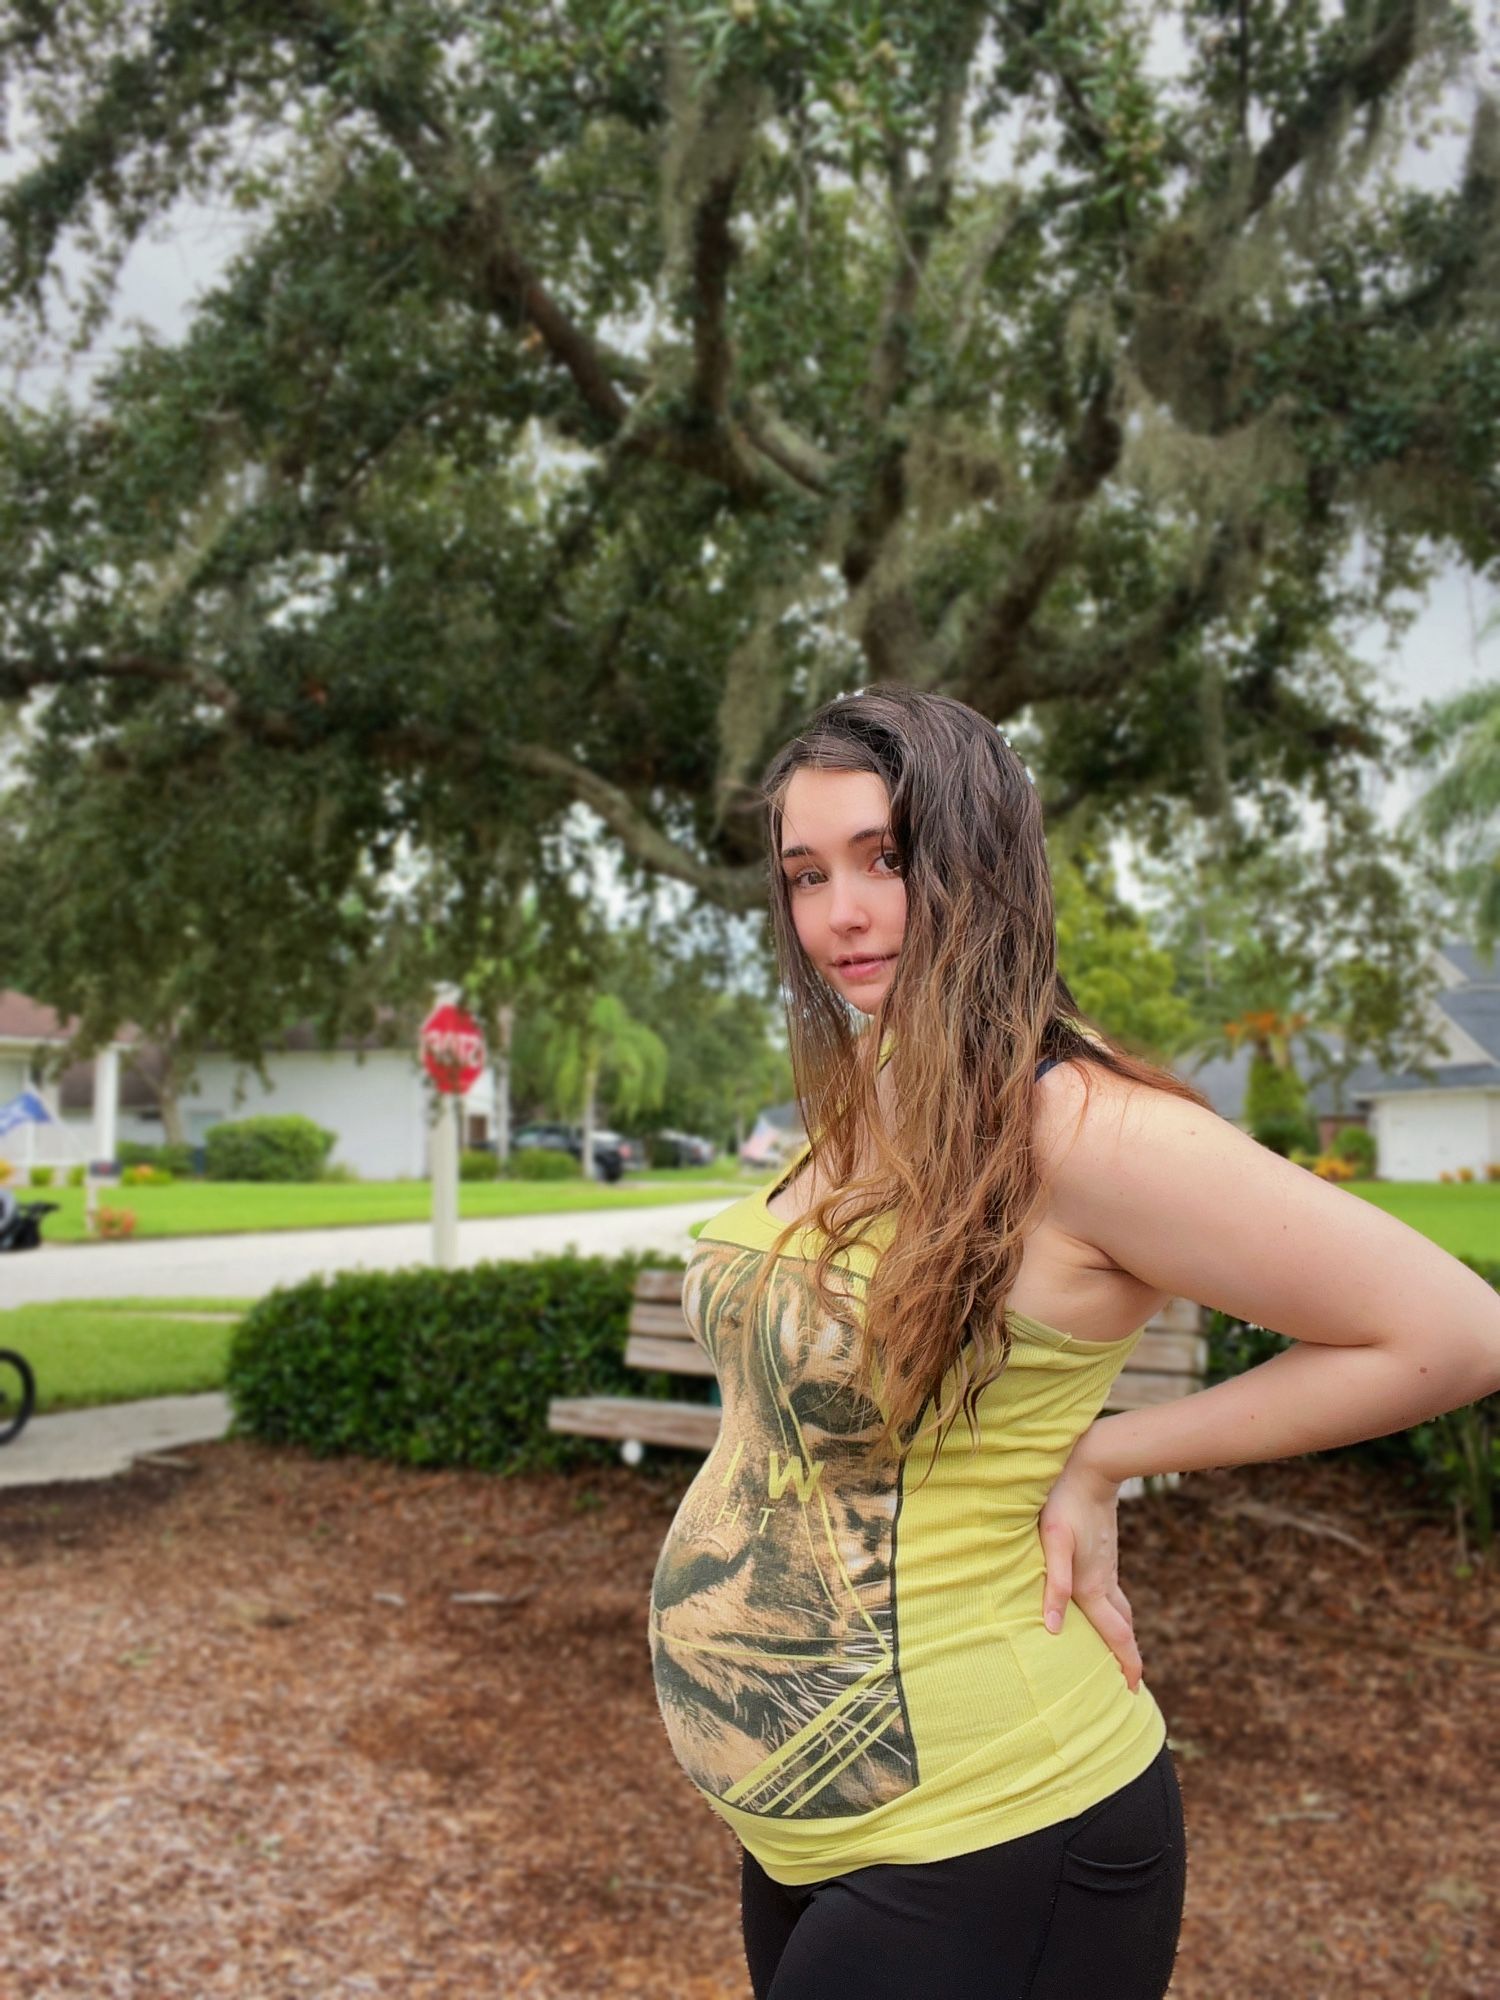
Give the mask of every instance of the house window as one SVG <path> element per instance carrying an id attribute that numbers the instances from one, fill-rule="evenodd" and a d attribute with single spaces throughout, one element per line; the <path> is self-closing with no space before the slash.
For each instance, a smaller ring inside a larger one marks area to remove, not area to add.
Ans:
<path id="1" fill-rule="evenodd" d="M 472 1114 L 467 1117 L 467 1129 L 466 1144 L 471 1147 L 483 1146 L 489 1140 L 489 1120 L 486 1115 Z"/>

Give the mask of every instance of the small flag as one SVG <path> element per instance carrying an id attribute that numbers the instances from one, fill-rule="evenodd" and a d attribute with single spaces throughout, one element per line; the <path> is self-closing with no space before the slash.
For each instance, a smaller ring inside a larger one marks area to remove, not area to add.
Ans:
<path id="1" fill-rule="evenodd" d="M 54 1122 L 51 1115 L 41 1097 L 34 1091 L 27 1090 L 0 1106 L 0 1137 L 24 1123 L 33 1122 L 40 1124 Z"/>

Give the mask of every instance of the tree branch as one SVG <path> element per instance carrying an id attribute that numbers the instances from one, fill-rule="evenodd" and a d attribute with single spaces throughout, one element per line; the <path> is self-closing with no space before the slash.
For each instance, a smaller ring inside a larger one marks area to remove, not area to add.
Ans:
<path id="1" fill-rule="evenodd" d="M 1089 400 L 1079 431 L 1069 444 L 1000 593 L 978 619 L 970 635 L 959 672 L 959 697 L 993 715 L 1011 714 L 1020 703 L 1014 681 L 1024 637 L 1045 594 L 1073 550 L 1085 508 L 1119 461 L 1124 433 L 1112 411 L 1113 381 L 1105 374 Z"/>
<path id="2" fill-rule="evenodd" d="M 1259 543 L 1259 531 L 1253 526 L 1237 531 L 1224 521 L 1214 531 L 1204 563 L 1194 574 L 1181 576 L 1152 613 L 1124 630 L 1092 630 L 1059 646 L 1039 634 L 1030 634 L 1023 658 L 1004 689 L 1008 707 L 985 712 L 1008 714 L 1031 702 L 1050 700 L 1101 700 L 1130 684 L 1162 659 L 1186 634 L 1201 629 L 1226 609 L 1233 594 L 1239 554 Z"/>
<path id="3" fill-rule="evenodd" d="M 178 663 L 142 654 L 126 653 L 114 657 L 61 660 L 44 665 L 15 656 L 0 656 L 0 700 L 20 701 L 45 688 L 82 684 L 97 680 L 137 681 L 157 686 L 180 686 L 229 713 L 238 708 L 238 697 L 228 685 L 217 677 Z"/>
<path id="4" fill-rule="evenodd" d="M 513 746 L 510 759 L 521 769 L 557 781 L 577 799 L 589 806 L 636 857 L 655 870 L 686 882 L 726 908 L 743 912 L 764 907 L 768 893 L 763 865 L 731 869 L 704 862 L 681 847 L 643 815 L 626 794 L 603 777 L 561 753 L 537 743 Z"/>
<path id="5" fill-rule="evenodd" d="M 1348 106 L 1362 106 L 1385 94 L 1418 54 L 1418 8 L 1415 0 L 1403 0 L 1380 33 L 1345 67 L 1316 82 L 1302 106 L 1271 133 L 1257 153 L 1241 205 L 1230 226 L 1247 221 L 1259 212 L 1305 157 L 1321 132 Z"/>

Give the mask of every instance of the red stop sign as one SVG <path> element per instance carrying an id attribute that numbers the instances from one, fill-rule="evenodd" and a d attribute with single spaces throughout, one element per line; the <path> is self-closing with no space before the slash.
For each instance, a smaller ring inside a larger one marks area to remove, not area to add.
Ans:
<path id="1" fill-rule="evenodd" d="M 486 1053 L 482 1032 L 470 1014 L 456 1005 L 444 1003 L 434 1008 L 422 1025 L 420 1047 L 423 1064 L 439 1092 L 462 1095 L 472 1087 L 484 1068 Z"/>

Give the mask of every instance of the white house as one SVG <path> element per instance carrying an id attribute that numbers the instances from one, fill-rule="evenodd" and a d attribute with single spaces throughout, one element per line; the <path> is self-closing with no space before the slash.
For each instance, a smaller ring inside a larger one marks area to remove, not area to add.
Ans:
<path id="1" fill-rule="evenodd" d="M 58 1016 L 54 1010 L 13 990 L 0 989 L 0 1103 L 5 1103 L 27 1090 L 37 1090 L 58 1122 L 42 1125 L 28 1121 L 0 1138 L 0 1156 L 24 1174 L 34 1165 L 68 1166 L 81 1161 L 112 1159 L 118 1135 L 116 1123 L 121 1055 L 130 1051 L 137 1037 L 128 1028 L 95 1059 L 101 1085 L 96 1110 L 91 1100 L 88 1118 L 59 1118 L 58 1090 L 42 1081 L 46 1059 L 67 1044 L 77 1023 Z"/>
<path id="2" fill-rule="evenodd" d="M 1352 1095 L 1368 1107 L 1370 1127 L 1377 1140 L 1379 1174 L 1389 1180 L 1432 1180 L 1466 1167 L 1481 1181 L 1490 1163 L 1500 1163 L 1500 948 L 1487 966 L 1472 946 L 1447 943 L 1434 956 L 1442 986 L 1432 1004 L 1432 1023 L 1443 1044 L 1442 1053 L 1429 1059 L 1427 1075 L 1411 1071 L 1385 1073 L 1368 1064 L 1353 1073 L 1347 1087 Z"/>
<path id="3" fill-rule="evenodd" d="M 264 1055 L 268 1085 L 232 1057 L 211 1050 L 200 1056 L 180 1102 L 186 1139 L 196 1146 L 217 1123 L 261 1114 L 300 1113 L 336 1133 L 331 1157 L 367 1179 L 422 1178 L 428 1172 L 428 1135 L 434 1096 L 413 1046 L 390 1046 L 381 1036 L 347 1037 L 331 1048 L 322 1048 L 310 1026 L 295 1027 Z M 43 1094 L 62 1115 L 62 1127 L 26 1126 L 0 1141 L 0 1148 L 17 1166 L 112 1158 L 118 1141 L 161 1144 L 165 1135 L 152 1081 L 154 1047 L 131 1032 L 93 1062 L 74 1064 Z M 0 994 L 0 1103 L 28 1085 L 46 1054 L 66 1042 L 70 1025 L 24 995 Z M 493 1075 L 486 1069 L 462 1102 L 464 1144 L 487 1141 L 494 1125 Z"/>

